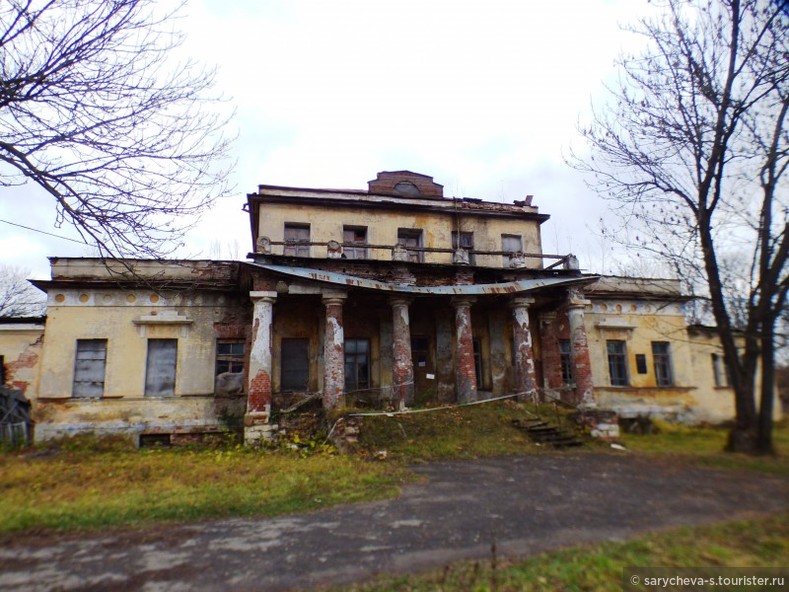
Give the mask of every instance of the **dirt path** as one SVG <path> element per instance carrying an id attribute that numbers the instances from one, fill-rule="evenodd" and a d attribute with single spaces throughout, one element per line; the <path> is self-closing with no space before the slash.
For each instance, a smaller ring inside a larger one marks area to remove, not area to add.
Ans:
<path id="1" fill-rule="evenodd" d="M 521 556 L 588 541 L 625 539 L 647 530 L 728 519 L 747 513 L 787 510 L 789 495 L 789 480 L 754 474 L 703 470 L 665 459 L 655 460 L 640 456 L 575 453 L 428 464 L 415 469 L 428 480 L 405 488 L 399 499 L 350 505 L 308 514 L 261 520 L 240 519 L 162 528 L 148 531 L 46 541 L 32 541 L 0 547 L 0 590 L 143 590 L 147 591 L 226 590 L 307 590 L 319 584 L 342 583 L 368 578 L 378 573 L 410 572 L 440 566 L 458 559 L 488 557 L 493 539 L 501 555 Z"/>

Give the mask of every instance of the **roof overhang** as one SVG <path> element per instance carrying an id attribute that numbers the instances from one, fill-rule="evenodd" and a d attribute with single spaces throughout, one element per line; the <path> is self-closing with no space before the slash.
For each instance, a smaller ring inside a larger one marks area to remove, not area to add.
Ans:
<path id="1" fill-rule="evenodd" d="M 600 276 L 531 278 L 492 284 L 465 284 L 434 286 L 416 286 L 379 281 L 326 270 L 250 262 L 248 265 L 286 276 L 349 288 L 358 288 L 386 292 L 419 295 L 501 295 L 524 294 L 546 288 L 564 286 L 580 286 L 596 281 Z"/>

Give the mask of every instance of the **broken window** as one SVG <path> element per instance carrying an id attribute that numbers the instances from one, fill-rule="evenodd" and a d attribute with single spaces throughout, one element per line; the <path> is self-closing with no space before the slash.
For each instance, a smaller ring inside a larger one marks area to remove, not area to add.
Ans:
<path id="1" fill-rule="evenodd" d="M 368 255 L 367 252 L 367 227 L 344 226 L 343 233 L 343 253 L 347 259 L 366 259 Z"/>
<path id="2" fill-rule="evenodd" d="M 289 256 L 310 257 L 310 228 L 309 224 L 305 224 L 285 223 L 284 228 L 284 242 L 285 240 L 284 254 Z"/>
<path id="3" fill-rule="evenodd" d="M 673 376 L 670 355 L 670 344 L 667 342 L 652 342 L 652 351 L 654 368 L 657 386 L 667 387 L 673 385 Z"/>
<path id="4" fill-rule="evenodd" d="M 607 340 L 607 349 L 610 380 L 612 386 L 629 386 L 627 367 L 627 361 L 626 342 L 619 340 Z"/>
<path id="5" fill-rule="evenodd" d="M 423 262 L 423 255 L 421 250 L 422 246 L 422 229 L 398 228 L 397 243 L 408 250 L 408 260 L 412 262 Z"/>
<path id="6" fill-rule="evenodd" d="M 344 343 L 345 375 L 345 388 L 346 392 L 370 388 L 370 341 L 367 339 L 346 339 Z"/>
<path id="7" fill-rule="evenodd" d="M 571 343 L 570 339 L 559 339 L 560 360 L 562 381 L 562 385 L 569 385 L 574 383 L 572 358 Z"/>
<path id="8" fill-rule="evenodd" d="M 174 395 L 177 363 L 177 339 L 148 339 L 148 346 L 146 367 L 145 390 L 144 395 L 152 397 L 165 397 Z"/>
<path id="9" fill-rule="evenodd" d="M 309 382 L 309 341 L 305 338 L 283 338 L 281 341 L 281 391 L 307 391 Z"/>
<path id="10" fill-rule="evenodd" d="M 104 391 L 107 345 L 107 339 L 79 339 L 76 343 L 75 365 L 72 392 L 72 396 L 78 398 L 102 398 Z"/>
<path id="11" fill-rule="evenodd" d="M 244 369 L 244 340 L 217 340 L 216 349 L 216 359 L 215 374 L 230 373 L 242 373 Z"/>
<path id="12" fill-rule="evenodd" d="M 522 242 L 522 237 L 518 235 L 501 234 L 502 244 L 502 251 L 504 252 L 503 261 L 504 267 L 509 267 L 515 253 L 521 253 L 523 249 Z"/>
<path id="13" fill-rule="evenodd" d="M 452 249 L 454 250 L 463 249 L 467 251 L 469 255 L 469 263 L 474 265 L 474 257 L 473 253 L 474 245 L 474 239 L 473 232 L 457 231 L 452 231 Z"/>

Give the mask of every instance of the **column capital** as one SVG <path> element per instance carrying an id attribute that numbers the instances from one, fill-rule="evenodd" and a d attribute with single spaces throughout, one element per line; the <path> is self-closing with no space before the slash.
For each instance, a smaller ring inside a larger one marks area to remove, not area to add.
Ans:
<path id="1" fill-rule="evenodd" d="M 277 291 L 250 291 L 249 294 L 250 299 L 254 301 L 257 300 L 261 300 L 273 302 L 277 297 Z"/>
<path id="2" fill-rule="evenodd" d="M 568 309 L 579 309 L 584 308 L 592 302 L 585 298 L 583 293 L 579 288 L 575 288 L 568 289 L 567 305 Z"/>
<path id="3" fill-rule="evenodd" d="M 510 300 L 510 307 L 515 308 L 525 307 L 529 307 L 531 305 L 535 303 L 535 299 L 531 297 L 519 296 L 520 297 L 515 297 Z"/>
<path id="4" fill-rule="evenodd" d="M 348 296 L 347 292 L 335 290 L 323 290 L 322 293 L 322 300 L 325 305 L 341 304 L 346 300 Z"/>
<path id="5" fill-rule="evenodd" d="M 389 302 L 392 307 L 399 306 L 404 306 L 408 307 L 413 302 L 413 298 L 410 297 L 392 296 L 389 298 Z"/>
<path id="6" fill-rule="evenodd" d="M 539 320 L 544 323 L 551 323 L 555 321 L 557 317 L 557 311 L 548 311 L 546 312 L 541 312 L 539 315 Z"/>
<path id="7" fill-rule="evenodd" d="M 453 307 L 458 308 L 466 306 L 470 306 L 476 302 L 477 298 L 473 296 L 455 296 L 451 298 L 450 302 Z"/>

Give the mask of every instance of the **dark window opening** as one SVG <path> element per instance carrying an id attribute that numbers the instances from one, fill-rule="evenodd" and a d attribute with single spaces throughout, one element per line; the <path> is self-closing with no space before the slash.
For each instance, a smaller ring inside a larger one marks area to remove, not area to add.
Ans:
<path id="1" fill-rule="evenodd" d="M 573 368 L 571 345 L 571 341 L 567 339 L 560 339 L 559 342 L 560 358 L 562 382 L 563 385 L 570 385 L 574 383 Z"/>
<path id="2" fill-rule="evenodd" d="M 610 381 L 612 386 L 628 386 L 629 382 L 627 368 L 627 360 L 626 345 L 625 341 L 615 340 L 609 340 L 607 343 L 607 349 Z"/>
<path id="3" fill-rule="evenodd" d="M 171 434 L 140 434 L 138 444 L 140 448 L 163 447 L 171 447 Z"/>
<path id="4" fill-rule="evenodd" d="M 148 346 L 146 367 L 145 390 L 144 395 L 154 397 L 166 397 L 174 395 L 177 363 L 177 339 L 148 339 Z"/>
<path id="5" fill-rule="evenodd" d="M 72 396 L 79 398 L 101 398 L 104 393 L 104 389 L 106 365 L 107 339 L 79 339 L 76 345 L 75 366 L 72 390 Z"/>
<path id="6" fill-rule="evenodd" d="M 653 361 L 657 386 L 673 386 L 673 376 L 670 355 L 670 344 L 667 342 L 652 342 L 652 347 Z"/>
<path id="7" fill-rule="evenodd" d="M 350 392 L 370 388 L 370 341 L 367 339 L 346 339 L 344 343 L 345 377 L 345 388 L 346 392 Z"/>
<path id="8" fill-rule="evenodd" d="M 482 370 L 481 339 L 473 339 L 473 348 L 475 371 L 476 381 L 478 388 L 482 386 L 482 378 L 483 374 Z"/>
<path id="9" fill-rule="evenodd" d="M 636 362 L 637 374 L 647 374 L 648 372 L 647 367 L 646 354 L 636 354 L 635 358 Z"/>
<path id="10" fill-rule="evenodd" d="M 284 239 L 286 244 L 284 248 L 284 255 L 303 257 L 310 257 L 310 226 L 307 224 L 301 224 L 285 223 L 284 228 Z"/>
<path id="11" fill-rule="evenodd" d="M 282 391 L 307 391 L 309 382 L 309 340 L 305 338 L 283 338 L 281 341 L 281 376 L 280 385 Z"/>

